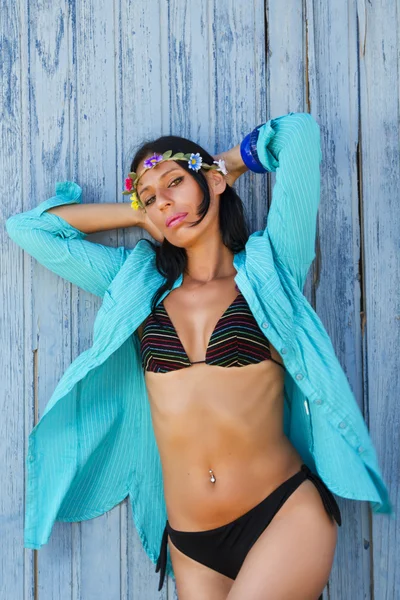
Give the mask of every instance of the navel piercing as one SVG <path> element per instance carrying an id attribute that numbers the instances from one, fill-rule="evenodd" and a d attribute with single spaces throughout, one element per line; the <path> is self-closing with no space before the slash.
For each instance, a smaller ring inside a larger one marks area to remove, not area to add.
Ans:
<path id="1" fill-rule="evenodd" d="M 210 475 L 211 473 L 210 480 L 213 484 L 216 480 L 216 479 L 213 473 L 212 469 L 210 469 L 209 471 Z"/>

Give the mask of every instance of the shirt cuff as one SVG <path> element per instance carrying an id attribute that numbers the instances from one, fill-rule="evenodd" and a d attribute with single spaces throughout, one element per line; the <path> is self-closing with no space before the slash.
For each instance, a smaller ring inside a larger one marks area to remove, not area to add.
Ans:
<path id="1" fill-rule="evenodd" d="M 74 182 L 68 181 L 57 182 L 55 186 L 56 195 L 40 203 L 33 211 L 38 217 L 45 211 L 53 207 L 66 204 L 81 203 L 82 188 Z"/>
<path id="2" fill-rule="evenodd" d="M 275 131 L 272 126 L 271 123 L 272 120 L 268 120 L 259 130 L 259 135 L 257 141 L 257 151 L 258 157 L 262 165 L 269 171 L 275 171 L 279 165 L 279 161 L 277 159 L 268 148 L 268 146 L 275 134 Z"/>

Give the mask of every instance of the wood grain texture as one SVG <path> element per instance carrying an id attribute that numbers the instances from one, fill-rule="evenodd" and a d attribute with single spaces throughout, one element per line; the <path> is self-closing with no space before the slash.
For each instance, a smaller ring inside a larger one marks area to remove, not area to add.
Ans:
<path id="1" fill-rule="evenodd" d="M 31 374 L 34 362 L 29 309 L 25 319 L 24 308 L 24 299 L 31 299 L 30 290 L 26 288 L 24 274 L 28 264 L 8 236 L 4 227 L 4 222 L 9 213 L 22 211 L 23 179 L 20 175 L 24 154 L 22 146 L 22 117 L 21 98 L 24 94 L 24 83 L 21 76 L 22 65 L 25 64 L 19 41 L 23 29 L 19 18 L 17 5 L 1 0 L 0 5 L 0 127 L 2 146 L 0 153 L 0 212 L 1 216 L 0 241 L 1 246 L 0 261 L 0 340 L 1 344 L 0 365 L 0 405 L 2 417 L 0 421 L 0 463 L 1 477 L 0 500 L 0 598 L 33 598 L 33 556 L 23 550 L 24 487 L 25 431 L 32 423 L 32 404 L 24 400 L 31 391 Z"/>
<path id="2" fill-rule="evenodd" d="M 398 515 L 400 472 L 399 437 L 400 426 L 399 401 L 400 293 L 399 289 L 400 259 L 399 245 L 400 237 L 400 147 L 399 143 L 400 103 L 399 77 L 400 73 L 400 16 L 399 5 L 388 0 L 375 2 L 357 2 L 360 27 L 360 102 L 361 122 L 360 175 L 362 192 L 360 198 L 360 217 L 362 224 L 363 252 L 363 308 L 365 315 L 363 346 L 365 369 L 364 392 L 366 415 L 372 438 L 375 443 L 383 474 L 386 478 Z M 383 518 L 379 515 L 374 517 L 372 525 L 372 592 L 375 599 L 387 600 L 400 597 L 400 581 L 399 562 L 396 558 L 400 533 L 400 522 Z"/>
<path id="3" fill-rule="evenodd" d="M 67 366 L 92 343 L 92 328 L 100 300 L 49 272 L 15 246 L 4 231 L 6 217 L 31 208 L 55 193 L 55 182 L 70 179 L 82 185 L 84 202 L 125 202 L 121 192 L 134 153 L 143 141 L 170 133 L 193 139 L 214 155 L 238 143 L 254 126 L 290 111 L 310 112 L 320 125 L 323 159 L 321 165 L 321 198 L 315 259 L 304 292 L 322 319 L 370 429 L 397 513 L 399 508 L 399 299 L 399 180 L 399 94 L 400 12 L 393 1 L 339 0 L 331 3 L 289 0 L 285 4 L 269 1 L 200 0 L 194 4 L 170 0 L 36 2 L 0 0 L 1 98 L 0 202 L 2 353 L 0 362 L 1 392 L 0 466 L 3 484 L 0 494 L 0 597 L 21 600 L 135 600 L 178 599 L 172 578 L 159 594 L 158 575 L 141 546 L 128 500 L 96 519 L 80 523 L 56 523 L 48 543 L 39 551 L 23 550 L 24 482 L 27 438 Z M 399 524 L 385 516 L 372 516 L 367 503 L 338 499 L 343 518 L 335 560 L 323 600 L 392 600 L 400 594 L 398 555 Z M 247 171 L 234 186 L 246 204 L 252 232 L 265 226 L 275 175 L 260 176 Z M 147 234 L 137 227 L 88 236 L 93 241 L 130 247 Z"/>
<path id="4" fill-rule="evenodd" d="M 356 11 L 344 0 L 333 3 L 306 3 L 306 26 L 308 49 L 308 104 L 320 124 L 323 158 L 321 165 L 321 203 L 319 213 L 319 257 L 313 293 L 316 309 L 330 336 L 337 356 L 347 376 L 359 406 L 363 410 L 363 387 L 360 300 L 360 227 L 358 210 L 357 161 L 358 137 L 357 32 Z M 370 545 L 364 541 L 370 539 L 371 533 L 365 513 L 370 509 L 362 502 L 353 502 L 340 498 L 339 503 L 344 524 L 340 531 L 335 559 L 328 588 L 330 599 L 355 598 L 368 598 L 370 582 Z M 343 568 L 347 564 L 351 564 L 351 568 Z M 347 16 L 346 20 L 341 19 L 343 14 Z"/>

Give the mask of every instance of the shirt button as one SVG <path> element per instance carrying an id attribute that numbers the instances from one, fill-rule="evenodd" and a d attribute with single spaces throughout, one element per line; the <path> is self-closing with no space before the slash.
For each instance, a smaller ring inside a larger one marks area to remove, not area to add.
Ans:
<path id="1" fill-rule="evenodd" d="M 364 447 L 360 446 L 358 448 L 358 452 L 361 453 L 364 451 Z"/>
<path id="2" fill-rule="evenodd" d="M 287 352 L 287 348 L 285 347 L 281 349 L 281 354 L 286 354 Z"/>
<path id="3" fill-rule="evenodd" d="M 320 405 L 322 404 L 322 400 L 320 399 L 316 399 L 315 402 L 315 404 Z"/>
<path id="4" fill-rule="evenodd" d="M 345 421 L 343 421 L 339 423 L 339 427 L 342 428 L 346 428 L 347 424 Z"/>
<path id="5" fill-rule="evenodd" d="M 267 328 L 269 327 L 269 323 L 267 322 L 263 322 L 262 325 L 263 328 Z"/>
<path id="6" fill-rule="evenodd" d="M 297 380 L 302 380 L 303 378 L 303 374 L 301 373 L 297 373 L 295 377 L 296 377 Z"/>

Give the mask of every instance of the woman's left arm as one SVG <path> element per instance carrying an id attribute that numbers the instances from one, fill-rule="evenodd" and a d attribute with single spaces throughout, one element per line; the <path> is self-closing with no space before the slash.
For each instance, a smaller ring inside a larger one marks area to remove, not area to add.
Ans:
<path id="1" fill-rule="evenodd" d="M 316 219 L 320 200 L 320 164 L 322 156 L 320 141 L 320 129 L 318 124 L 309 113 L 296 113 L 292 112 L 268 121 L 258 128 L 257 153 L 259 161 L 269 171 L 276 171 L 276 181 L 274 187 L 264 235 L 268 235 L 276 257 L 282 262 L 295 278 L 302 290 L 310 266 L 315 256 Z M 233 182 L 240 176 L 240 164 L 244 164 L 240 155 L 240 144 L 216 158 L 225 158 L 227 171 L 231 165 Z"/>
<path id="2" fill-rule="evenodd" d="M 293 270 L 307 270 L 315 257 L 315 242 L 317 213 L 320 201 L 320 164 L 322 156 L 320 141 L 320 129 L 318 124 L 309 113 L 290 113 L 269 121 L 260 128 L 257 143 L 258 158 L 265 168 L 276 172 L 276 179 L 272 195 L 272 200 L 268 215 L 266 231 L 278 258 Z"/>

